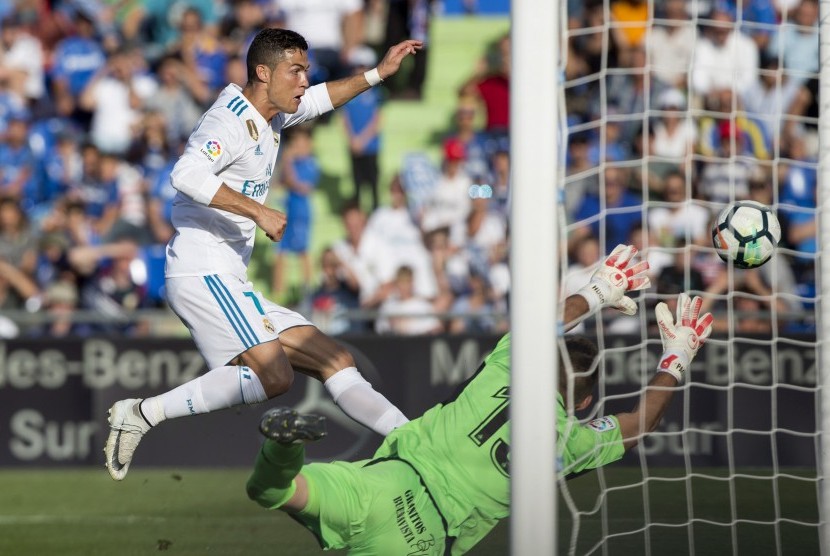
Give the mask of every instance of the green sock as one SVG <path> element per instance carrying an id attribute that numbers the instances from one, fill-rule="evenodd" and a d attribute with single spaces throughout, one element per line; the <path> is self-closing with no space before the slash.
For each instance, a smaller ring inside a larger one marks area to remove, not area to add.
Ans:
<path id="1" fill-rule="evenodd" d="M 263 444 L 254 466 L 254 470 L 247 484 L 247 490 L 249 497 L 264 507 L 271 509 L 280 507 L 290 499 L 296 490 L 294 479 L 301 469 L 304 463 L 305 455 L 304 444 L 281 444 L 271 440 L 266 440 Z"/>

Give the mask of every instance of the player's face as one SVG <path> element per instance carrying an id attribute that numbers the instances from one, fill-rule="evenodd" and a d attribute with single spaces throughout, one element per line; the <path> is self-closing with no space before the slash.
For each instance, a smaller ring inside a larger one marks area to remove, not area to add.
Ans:
<path id="1" fill-rule="evenodd" d="M 308 76 L 309 65 L 307 52 L 298 49 L 287 53 L 286 57 L 280 61 L 271 73 L 271 77 L 268 83 L 268 100 L 280 113 L 294 114 L 298 109 L 301 99 L 309 85 Z"/>

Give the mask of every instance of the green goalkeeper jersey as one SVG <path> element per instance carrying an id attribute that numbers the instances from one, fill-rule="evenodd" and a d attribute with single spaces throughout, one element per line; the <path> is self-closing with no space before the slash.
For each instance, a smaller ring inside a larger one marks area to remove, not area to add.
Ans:
<path id="1" fill-rule="evenodd" d="M 378 458 L 399 458 L 411 464 L 423 479 L 447 523 L 447 533 L 455 539 L 453 554 L 463 553 L 483 538 L 498 521 L 509 514 L 510 487 L 509 482 L 509 436 L 510 334 L 506 334 L 500 341 L 479 370 L 454 400 L 431 408 L 421 417 L 391 432 L 374 456 Z M 568 473 L 601 466 L 619 459 L 624 451 L 619 426 L 615 417 L 604 417 L 582 426 L 574 417 L 569 417 L 559 395 L 557 417 L 559 470 Z"/>

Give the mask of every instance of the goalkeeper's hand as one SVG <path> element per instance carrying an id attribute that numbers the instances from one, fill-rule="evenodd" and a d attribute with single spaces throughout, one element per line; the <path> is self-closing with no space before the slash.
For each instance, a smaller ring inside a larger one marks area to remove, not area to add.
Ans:
<path id="1" fill-rule="evenodd" d="M 678 298 L 677 307 L 677 321 L 676 324 L 667 305 L 662 302 L 656 306 L 655 312 L 663 346 L 663 353 L 658 366 L 658 372 L 666 372 L 670 374 L 680 383 L 700 347 L 712 332 L 713 317 L 710 312 L 698 317 L 703 299 L 697 296 L 691 298 L 685 293 L 681 293 Z"/>
<path id="2" fill-rule="evenodd" d="M 650 286 L 650 278 L 645 274 L 649 267 L 649 263 L 645 261 L 634 263 L 633 259 L 638 251 L 633 245 L 618 245 L 593 274 L 589 283 L 580 289 L 577 293 L 585 298 L 589 306 L 589 312 L 594 312 L 597 308 L 611 307 L 615 308 L 627 315 L 634 315 L 637 311 L 637 306 L 635 302 L 624 294 L 628 292 L 644 289 Z"/>

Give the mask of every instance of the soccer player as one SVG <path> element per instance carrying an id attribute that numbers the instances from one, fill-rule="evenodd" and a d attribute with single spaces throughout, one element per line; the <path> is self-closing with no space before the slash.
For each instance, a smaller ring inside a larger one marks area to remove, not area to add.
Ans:
<path id="1" fill-rule="evenodd" d="M 166 294 L 169 305 L 188 328 L 210 370 L 205 374 L 158 397 L 117 401 L 109 410 L 110 433 L 105 447 L 106 467 L 115 481 L 124 479 L 139 441 L 150 428 L 167 419 L 210 412 L 243 404 L 255 404 L 282 394 L 291 387 L 294 369 L 320 380 L 341 409 L 358 422 L 383 435 L 407 420 L 401 412 L 362 378 L 349 352 L 317 329 L 301 315 L 268 301 L 248 280 L 247 271 L 257 226 L 273 241 L 281 240 L 286 224 L 286 215 L 264 205 L 277 156 L 282 129 L 314 118 L 340 106 L 398 71 L 403 59 L 421 49 L 422 42 L 408 39 L 390 48 L 377 67 L 359 75 L 309 87 L 308 45 L 303 37 L 291 30 L 267 28 L 256 34 L 247 54 L 248 81 L 243 89 L 230 83 L 199 121 L 171 174 L 171 183 L 178 191 L 172 211 L 172 223 L 176 231 L 166 248 Z"/>
<path id="2" fill-rule="evenodd" d="M 324 436 L 323 417 L 300 415 L 289 409 L 272 409 L 264 415 L 259 428 L 266 437 L 247 485 L 248 496 L 265 508 L 286 510 L 315 534 L 325 549 L 350 548 L 349 554 L 464 554 L 509 513 L 509 436 L 510 334 L 504 336 L 476 373 L 452 401 L 434 406 L 422 416 L 389 433 L 371 461 L 303 464 L 304 441 Z M 568 385 L 565 361 L 571 363 L 574 379 L 572 406 L 578 410 L 588 407 L 596 381 L 596 346 L 586 338 L 565 337 L 566 354 L 561 355 L 557 418 L 558 472 L 565 475 L 615 462 L 658 424 L 672 396 L 700 346 L 711 331 L 712 315 L 698 316 L 701 300 L 680 294 L 676 323 L 664 302 L 657 306 L 656 313 L 664 348 L 657 370 L 633 412 L 602 417 L 583 425 L 567 413 Z M 570 322 L 600 307 L 616 307 L 627 313 L 636 311 L 636 305 L 624 293 L 648 286 L 647 263 L 628 264 L 634 248 L 619 246 L 581 291 L 567 298 L 564 309 L 564 322 Z"/>

